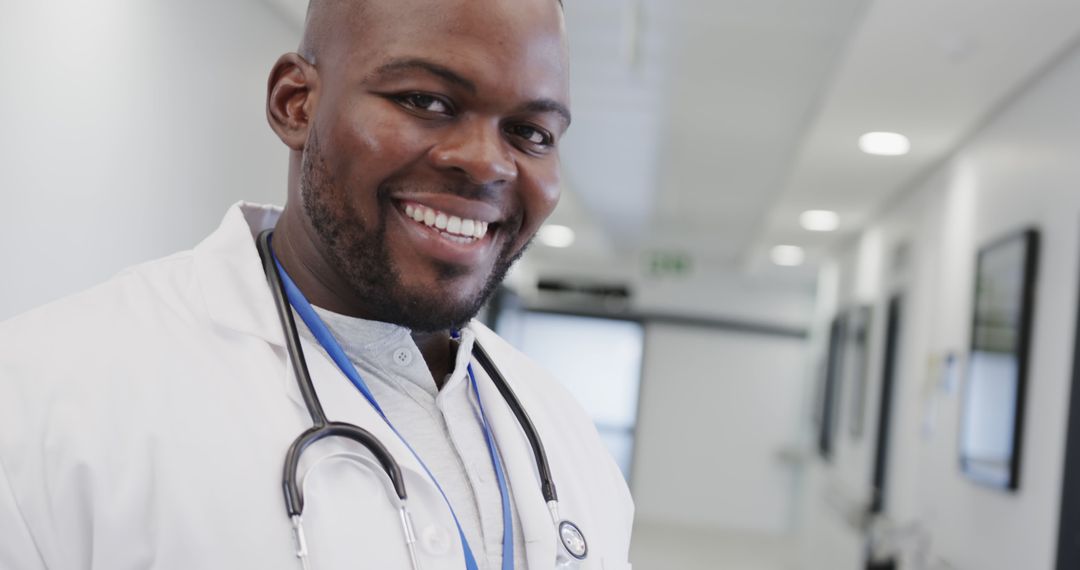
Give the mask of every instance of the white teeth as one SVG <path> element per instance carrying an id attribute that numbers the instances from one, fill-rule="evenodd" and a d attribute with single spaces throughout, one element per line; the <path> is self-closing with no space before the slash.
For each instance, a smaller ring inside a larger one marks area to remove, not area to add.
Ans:
<path id="1" fill-rule="evenodd" d="M 405 204 L 404 211 L 406 216 L 417 222 L 439 230 L 445 238 L 458 243 L 470 243 L 485 236 L 489 227 L 489 223 L 470 219 L 464 219 L 457 216 L 451 216 L 447 214 L 422 205 Z"/>
<path id="2" fill-rule="evenodd" d="M 446 231 L 450 233 L 457 234 L 461 233 L 462 219 L 456 216 L 451 216 L 448 221 Z"/>

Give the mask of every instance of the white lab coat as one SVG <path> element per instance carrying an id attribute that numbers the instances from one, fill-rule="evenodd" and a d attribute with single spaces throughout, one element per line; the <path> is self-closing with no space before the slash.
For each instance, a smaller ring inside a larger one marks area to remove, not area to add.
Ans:
<path id="1" fill-rule="evenodd" d="M 238 204 L 229 210 L 220 228 L 192 250 L 136 267 L 95 288 L 0 324 L 0 569 L 9 570 L 259 569 L 294 570 L 299 567 L 280 487 L 287 446 L 311 424 L 294 379 L 275 310 L 252 237 L 274 223 L 279 212 L 275 208 Z M 590 543 L 586 570 L 626 570 L 633 507 L 625 483 L 588 418 L 565 391 L 535 365 L 479 323 L 471 327 L 529 413 L 545 445 L 561 501 L 561 515 L 579 524 Z M 313 569 L 408 569 L 401 531 L 381 474 L 348 461 L 330 459 L 308 480 L 305 516 Z M 463 569 L 463 556 L 452 518 L 441 496 L 421 467 L 318 346 L 305 342 L 304 350 L 318 393 L 330 419 L 350 422 L 369 430 L 389 448 L 405 472 L 423 569 Z M 523 532 L 528 567 L 537 570 L 553 568 L 557 536 L 539 489 L 534 460 L 522 431 L 482 369 L 475 366 L 482 400 L 503 457 Z M 328 441 L 310 449 L 306 461 L 350 448 L 348 442 Z"/>

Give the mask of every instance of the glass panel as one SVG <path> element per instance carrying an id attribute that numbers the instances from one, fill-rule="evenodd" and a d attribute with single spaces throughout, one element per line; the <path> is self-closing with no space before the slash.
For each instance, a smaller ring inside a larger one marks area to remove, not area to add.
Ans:
<path id="1" fill-rule="evenodd" d="M 966 413 L 963 424 L 962 443 L 965 465 L 970 476 L 989 485 L 1005 487 L 1010 481 L 1017 399 L 1017 360 L 1012 354 L 984 351 L 977 351 L 972 354 L 971 375 L 973 379 L 968 388 Z"/>
<path id="2" fill-rule="evenodd" d="M 1030 288 L 1034 273 L 1036 234 L 1030 231 L 982 249 L 978 259 L 972 348 L 961 429 L 961 457 L 963 469 L 976 481 L 998 487 L 1009 489 L 1017 489 L 1019 427 L 1021 422 L 1028 329 L 1030 317 Z"/>
<path id="3" fill-rule="evenodd" d="M 628 480 L 632 463 L 634 439 L 632 431 L 620 430 L 613 430 L 600 428 L 599 433 L 607 449 L 611 452 L 623 474 Z"/>
<path id="4" fill-rule="evenodd" d="M 594 421 L 625 475 L 629 473 L 633 444 L 633 430 L 636 424 L 643 344 L 643 328 L 639 322 L 535 312 L 506 311 L 499 318 L 499 333 L 547 370 L 568 389 Z"/>

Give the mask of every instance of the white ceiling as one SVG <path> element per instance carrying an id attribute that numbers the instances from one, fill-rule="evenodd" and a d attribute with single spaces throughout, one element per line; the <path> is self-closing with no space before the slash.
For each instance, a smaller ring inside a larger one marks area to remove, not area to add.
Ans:
<path id="1" fill-rule="evenodd" d="M 766 252 L 774 244 L 791 243 L 809 248 L 811 266 L 800 271 L 765 269 L 768 274 L 802 281 L 813 276 L 813 262 L 941 160 L 1013 94 L 1029 83 L 1080 35 L 1080 1 L 1061 0 L 565 0 L 571 44 L 574 125 L 562 146 L 567 194 L 552 220 L 575 228 L 579 238 L 570 250 L 534 249 L 529 255 L 543 265 L 573 259 L 634 259 L 644 252 L 660 250 L 687 253 L 699 264 L 741 273 L 762 271 Z M 860 133 L 873 130 L 895 130 L 911 137 L 913 152 L 899 159 L 863 155 L 855 146 Z M 798 227 L 798 213 L 811 208 L 835 209 L 842 215 L 841 232 L 815 235 Z M 305 0 L 265 0 L 300 27 Z"/>
<path id="2" fill-rule="evenodd" d="M 881 0 L 873 3 L 843 53 L 815 121 L 803 135 L 798 156 L 788 165 L 782 191 L 757 230 L 755 243 L 748 255 L 758 255 L 771 244 L 789 242 L 807 246 L 813 259 L 879 212 L 897 195 L 950 154 L 963 141 L 1034 80 L 1064 52 L 1072 49 L 1080 31 L 1080 1 L 1059 0 Z M 899 131 L 912 139 L 912 153 L 903 157 L 880 157 L 863 154 L 856 147 L 859 134 L 877 130 Z M 798 213 L 811 207 L 839 210 L 843 221 L 840 235 L 812 234 L 797 227 Z"/>

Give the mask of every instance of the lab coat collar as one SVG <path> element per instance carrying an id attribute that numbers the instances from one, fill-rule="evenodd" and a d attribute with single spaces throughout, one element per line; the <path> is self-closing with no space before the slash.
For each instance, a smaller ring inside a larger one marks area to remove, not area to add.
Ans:
<path id="1" fill-rule="evenodd" d="M 284 350 L 284 336 L 271 291 L 262 266 L 255 240 L 263 230 L 273 228 L 281 214 L 281 207 L 239 202 L 230 207 L 218 229 L 194 248 L 194 258 L 198 285 L 202 290 L 209 317 L 216 323 L 231 330 L 252 335 Z M 374 432 L 392 451 L 404 467 L 423 473 L 422 467 L 371 407 L 355 390 L 318 344 L 304 341 L 308 365 L 313 378 L 335 378 L 341 381 L 326 384 L 341 391 L 337 396 L 323 395 L 323 405 L 330 411 L 332 401 L 355 401 L 356 405 L 342 410 L 341 416 Z M 306 406 L 294 378 L 291 361 L 286 353 L 283 363 L 282 383 L 287 396 L 302 410 Z"/>
<path id="2" fill-rule="evenodd" d="M 287 397 L 300 409 L 306 409 L 303 398 L 295 381 L 291 360 L 285 352 L 284 332 L 281 327 L 273 297 L 264 273 L 255 240 L 262 230 L 274 228 L 282 210 L 276 206 L 239 202 L 228 209 L 219 228 L 193 249 L 197 282 L 202 291 L 209 318 L 219 325 L 238 332 L 252 335 L 280 348 L 285 357 L 282 363 L 282 384 Z M 361 426 L 370 431 L 390 450 L 402 468 L 416 472 L 426 479 L 423 467 L 368 403 L 354 389 L 318 344 L 302 340 L 310 372 L 319 387 L 321 398 L 328 415 Z M 319 378 L 332 378 L 339 381 L 320 383 Z"/>
<path id="3" fill-rule="evenodd" d="M 284 336 L 256 247 L 255 238 L 263 230 L 273 228 L 282 211 L 280 207 L 239 202 L 228 209 L 218 229 L 196 246 L 193 253 L 197 284 L 201 289 L 209 317 L 217 324 L 236 331 L 256 336 L 278 346 L 284 346 Z"/>

